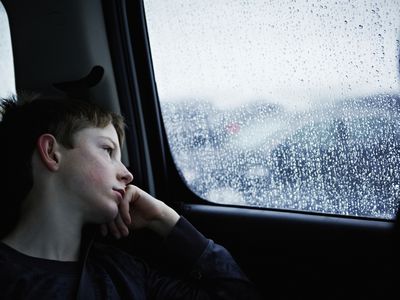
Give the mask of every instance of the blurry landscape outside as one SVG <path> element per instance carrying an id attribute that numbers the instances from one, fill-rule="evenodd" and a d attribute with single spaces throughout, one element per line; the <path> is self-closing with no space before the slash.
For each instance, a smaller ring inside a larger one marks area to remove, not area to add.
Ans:
<path id="1" fill-rule="evenodd" d="M 201 198 L 217 203 L 315 212 L 386 219 L 392 219 L 396 214 L 400 192 L 400 98 L 399 72 L 400 4 L 398 0 L 376 1 L 328 1 L 324 0 L 284 1 L 205 0 L 201 1 L 177 0 L 144 0 L 156 82 L 164 121 L 171 151 L 178 170 L 188 187 Z"/>
<path id="2" fill-rule="evenodd" d="M 15 84 L 13 63 L 12 50 L 11 43 L 10 32 L 7 15 L 5 9 L 0 1 L 0 99 L 8 97 L 15 94 Z"/>

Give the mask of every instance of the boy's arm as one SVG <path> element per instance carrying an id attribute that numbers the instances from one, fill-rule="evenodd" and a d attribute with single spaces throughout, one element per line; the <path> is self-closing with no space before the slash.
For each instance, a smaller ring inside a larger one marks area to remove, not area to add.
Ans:
<path id="1" fill-rule="evenodd" d="M 164 237 L 171 261 L 175 267 L 181 271 L 177 278 L 163 275 L 156 271 L 150 271 L 148 279 L 150 291 L 156 293 L 152 296 L 156 299 L 173 299 L 177 298 L 192 299 L 259 299 L 253 285 L 246 277 L 227 250 L 223 247 L 206 238 L 189 223 L 185 218 L 181 217 L 170 207 L 133 185 L 129 185 L 124 196 L 124 200 L 120 205 L 120 214 L 113 223 L 108 226 L 112 234 L 117 237 L 128 235 L 130 230 L 141 228 L 149 228 Z"/>
<path id="2" fill-rule="evenodd" d="M 148 279 L 150 296 L 153 299 L 194 299 L 198 300 L 202 299 L 239 300 L 258 300 L 260 297 L 254 286 L 242 271 L 228 251 L 223 247 L 206 238 L 189 223 L 185 218 L 181 217 L 165 241 L 166 247 L 169 255 L 168 264 L 171 268 L 169 276 L 158 271 L 149 271 L 149 275 Z"/>

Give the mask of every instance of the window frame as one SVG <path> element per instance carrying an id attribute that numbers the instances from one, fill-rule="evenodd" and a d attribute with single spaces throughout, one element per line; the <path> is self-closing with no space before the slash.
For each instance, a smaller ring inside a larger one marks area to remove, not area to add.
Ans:
<path id="1" fill-rule="evenodd" d="M 130 170 L 134 173 L 134 183 L 150 192 L 154 196 L 176 207 L 180 205 L 180 201 L 174 201 L 178 194 L 180 199 L 191 199 L 195 198 L 197 203 L 205 203 L 205 201 L 197 197 L 184 183 L 177 171 L 170 152 L 160 110 L 154 76 L 144 11 L 143 1 L 121 1 L 103 1 L 107 28 L 121 108 L 127 122 L 128 129 L 127 136 L 131 137 L 126 139 L 129 153 Z"/>

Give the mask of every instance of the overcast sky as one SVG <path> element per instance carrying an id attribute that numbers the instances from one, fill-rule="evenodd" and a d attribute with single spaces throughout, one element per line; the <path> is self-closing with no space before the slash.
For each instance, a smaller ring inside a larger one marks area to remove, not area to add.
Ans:
<path id="1" fill-rule="evenodd" d="M 305 108 L 316 102 L 334 101 L 345 98 L 380 93 L 398 93 L 400 89 L 398 56 L 399 46 L 400 0 L 374 1 L 366 5 L 364 0 L 328 1 L 299 0 L 295 1 L 281 0 L 260 1 L 234 0 L 144 0 L 158 89 L 161 101 L 174 101 L 195 99 L 211 101 L 222 107 L 230 107 L 249 101 L 262 99 L 294 109 Z"/>

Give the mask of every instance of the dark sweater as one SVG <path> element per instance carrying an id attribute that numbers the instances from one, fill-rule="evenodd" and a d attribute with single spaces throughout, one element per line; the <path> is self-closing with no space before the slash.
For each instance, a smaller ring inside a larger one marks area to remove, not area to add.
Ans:
<path id="1" fill-rule="evenodd" d="M 185 218 L 180 219 L 165 242 L 165 246 L 170 254 L 170 264 L 177 266 L 181 273 L 160 271 L 151 268 L 145 262 L 126 253 L 114 247 L 96 243 L 91 247 L 86 264 L 88 280 L 84 288 L 90 289 L 95 299 L 227 299 L 258 299 L 253 286 L 242 272 L 226 249 L 201 235 Z M 63 262 L 32 257 L 23 254 L 0 242 L 0 299 L 75 299 L 77 292 L 81 269 L 81 262 Z"/>

